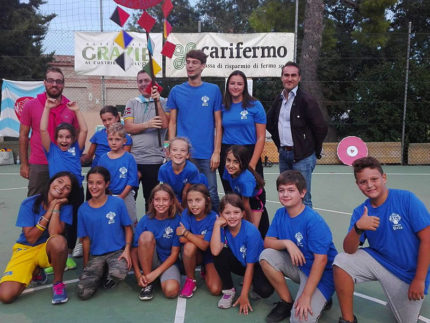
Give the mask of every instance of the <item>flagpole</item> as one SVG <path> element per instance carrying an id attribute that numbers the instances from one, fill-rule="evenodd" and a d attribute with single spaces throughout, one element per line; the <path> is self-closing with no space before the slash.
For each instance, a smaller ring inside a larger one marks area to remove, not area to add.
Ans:
<path id="1" fill-rule="evenodd" d="M 148 45 L 150 41 L 149 36 L 149 32 L 146 31 L 147 47 L 148 48 L 149 60 L 148 64 L 150 64 L 150 75 L 152 80 L 151 93 L 152 91 L 152 87 L 156 84 L 155 79 L 155 77 L 153 69 L 153 63 L 152 54 L 148 47 L 150 47 Z M 159 128 L 157 128 L 157 132 L 158 138 L 159 147 L 162 147 L 161 136 L 161 132 Z M 158 99 L 154 99 L 155 111 L 155 115 L 158 116 L 159 116 L 158 109 Z"/>

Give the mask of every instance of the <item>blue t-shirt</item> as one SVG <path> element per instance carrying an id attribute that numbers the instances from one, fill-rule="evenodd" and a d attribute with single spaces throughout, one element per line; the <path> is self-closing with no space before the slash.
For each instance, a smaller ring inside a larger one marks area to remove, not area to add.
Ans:
<path id="1" fill-rule="evenodd" d="M 94 133 L 94 134 L 89 141 L 97 146 L 94 154 L 94 158 L 92 163 L 92 167 L 97 166 L 98 161 L 100 157 L 111 150 L 108 144 L 107 135 L 106 129 L 104 128 L 100 130 Z M 132 146 L 132 139 L 127 133 L 126 135 L 126 142 L 123 146 Z"/>
<path id="2" fill-rule="evenodd" d="M 16 227 L 34 227 L 39 221 L 40 217 L 44 215 L 46 212 L 42 205 L 39 208 L 39 212 L 34 214 L 33 207 L 36 199 L 39 195 L 39 194 L 27 198 L 23 201 L 20 207 L 16 222 Z M 63 205 L 60 209 L 60 220 L 65 223 L 71 225 L 73 221 L 73 209 L 72 205 Z M 23 231 L 16 242 L 22 244 L 30 246 L 36 246 L 45 242 L 46 242 L 49 237 L 48 227 L 35 243 L 31 244 L 28 242 Z"/>
<path id="3" fill-rule="evenodd" d="M 134 241 L 133 246 L 136 247 L 138 246 L 138 240 L 140 235 L 145 231 L 149 231 L 153 233 L 156 241 L 156 251 L 159 259 L 162 263 L 170 256 L 172 247 L 179 247 L 180 245 L 179 238 L 176 234 L 176 228 L 178 227 L 181 220 L 179 215 L 178 215 L 171 219 L 167 218 L 163 220 L 159 220 L 155 218 L 150 218 L 147 214 L 140 219 L 135 229 L 134 236 Z"/>
<path id="4" fill-rule="evenodd" d="M 253 174 L 247 169 L 234 178 L 229 174 L 225 167 L 223 175 L 223 179 L 228 181 L 233 191 L 237 194 L 241 196 L 250 198 L 256 196 L 259 190 L 257 187 L 257 183 L 255 178 Z"/>
<path id="5" fill-rule="evenodd" d="M 83 177 L 81 173 L 82 171 L 81 163 L 80 159 L 83 150 L 80 149 L 77 141 L 71 145 L 71 146 L 67 151 L 63 151 L 55 144 L 51 142 L 49 152 L 44 151 L 48 161 L 49 173 L 50 179 L 56 174 L 62 171 L 68 171 L 75 175 L 79 183 L 79 186 L 82 186 Z"/>
<path id="6" fill-rule="evenodd" d="M 361 217 L 364 211 L 364 206 L 367 207 L 369 216 L 375 216 L 379 217 L 380 221 L 379 227 L 375 231 L 367 230 L 361 235 L 361 243 L 367 239 L 369 244 L 364 250 L 377 260 L 381 265 L 397 277 L 408 284 L 412 282 L 416 272 L 418 253 L 420 241 L 416 233 L 430 225 L 430 215 L 425 206 L 412 192 L 402 190 L 390 189 L 386 201 L 380 206 L 375 208 L 371 206 L 369 199 L 355 209 L 351 218 L 349 232 L 353 226 Z M 425 293 L 427 294 L 429 283 L 429 270 L 425 282 Z"/>
<path id="7" fill-rule="evenodd" d="M 164 164 L 159 168 L 158 177 L 159 182 L 168 184 L 172 187 L 179 202 L 182 202 L 182 191 L 184 187 L 187 183 L 194 184 L 200 183 L 200 176 L 199 172 L 197 168 L 194 164 L 187 160 L 184 169 L 179 174 L 175 174 L 173 170 L 172 161 L 170 161 Z"/>
<path id="8" fill-rule="evenodd" d="M 79 208 L 78 213 L 78 238 L 89 237 L 90 241 L 90 254 L 95 256 L 120 250 L 125 247 L 125 226 L 130 226 L 131 222 L 124 201 L 120 198 L 108 195 L 108 199 L 104 205 L 98 208 L 91 207 L 88 202 L 83 203 Z"/>
<path id="9" fill-rule="evenodd" d="M 200 86 L 194 87 L 187 82 L 175 86 L 170 92 L 166 106 L 172 110 L 177 110 L 177 136 L 187 137 L 191 141 L 192 147 L 192 157 L 198 159 L 210 159 L 214 149 L 214 132 L 215 126 L 214 111 L 221 111 L 222 97 L 219 87 L 215 84 L 203 82 Z"/>
<path id="10" fill-rule="evenodd" d="M 290 217 L 286 208 L 282 208 L 278 209 L 265 237 L 273 237 L 282 240 L 289 240 L 295 243 L 305 257 L 306 263 L 298 268 L 307 276 L 309 276 L 314 260 L 314 254 L 327 255 L 327 263 L 320 281 L 317 286 L 327 300 L 330 298 L 334 291 L 334 286 L 332 265 L 337 252 L 332 240 L 332 234 L 329 227 L 321 216 L 314 210 L 306 206 L 302 213 L 293 218 Z"/>
<path id="11" fill-rule="evenodd" d="M 223 144 L 238 145 L 250 145 L 255 144 L 257 140 L 256 131 L 256 124 L 266 124 L 266 113 L 260 101 L 252 101 L 252 106 L 245 108 L 242 107 L 242 102 L 238 103 L 232 103 L 228 111 L 223 105 L 222 110 L 222 119 L 223 133 L 222 142 Z"/>
<path id="12" fill-rule="evenodd" d="M 129 185 L 133 187 L 137 187 L 139 185 L 137 171 L 137 165 L 133 156 L 129 153 L 125 151 L 121 157 L 114 159 L 110 158 L 107 153 L 100 157 L 97 166 L 102 166 L 106 168 L 109 172 L 111 176 L 110 184 L 108 189 L 114 194 L 121 194 L 125 187 Z"/>
<path id="13" fill-rule="evenodd" d="M 263 241 L 260 233 L 256 227 L 252 224 L 246 220 L 242 220 L 240 230 L 236 237 L 233 237 L 227 227 L 221 229 L 220 233 L 221 241 L 229 247 L 233 254 L 240 263 L 245 267 L 249 263 L 257 263 L 259 260 L 259 256 L 263 249 Z"/>

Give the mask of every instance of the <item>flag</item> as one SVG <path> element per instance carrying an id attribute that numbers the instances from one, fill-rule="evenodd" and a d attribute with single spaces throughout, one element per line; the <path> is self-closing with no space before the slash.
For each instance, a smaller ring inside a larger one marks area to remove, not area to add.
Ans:
<path id="1" fill-rule="evenodd" d="M 167 18 L 173 8 L 173 4 L 172 4 L 171 0 L 165 0 L 162 6 L 162 11 L 165 19 L 166 18 Z"/>
<path id="2" fill-rule="evenodd" d="M 125 11 L 119 7 L 117 6 L 110 18 L 110 19 L 121 27 L 125 24 L 130 15 Z"/>
<path id="3" fill-rule="evenodd" d="M 36 95 L 45 91 L 43 81 L 14 81 L 3 79 L 2 90 L 0 122 L 0 136 L 19 137 L 19 127 L 20 125 L 19 118 L 23 105 L 29 98 L 34 98 Z"/>
<path id="4" fill-rule="evenodd" d="M 120 56 L 119 55 L 115 61 L 124 71 L 126 71 L 131 67 L 134 62 L 126 53 L 122 53 Z"/>
<path id="5" fill-rule="evenodd" d="M 114 41 L 121 47 L 124 49 L 128 46 L 133 39 L 128 33 L 122 30 L 123 31 L 120 31 Z"/>
<path id="6" fill-rule="evenodd" d="M 152 56 L 154 53 L 153 51 L 155 47 L 155 44 L 151 37 L 148 35 L 147 47 L 149 52 L 151 53 Z"/>
<path id="7" fill-rule="evenodd" d="M 166 41 L 161 52 L 161 54 L 170 58 L 172 58 L 174 52 L 176 47 L 176 45 L 168 41 Z"/>
<path id="8" fill-rule="evenodd" d="M 156 76 L 161 70 L 161 68 L 159 64 L 153 59 L 152 58 L 152 63 L 153 75 Z M 149 62 L 141 69 L 143 70 L 149 75 L 151 76 L 151 70 Z"/>
<path id="9" fill-rule="evenodd" d="M 156 5 L 162 1 L 163 0 L 113 0 L 117 3 L 128 8 L 135 9 L 147 9 Z"/>
<path id="10" fill-rule="evenodd" d="M 140 18 L 139 17 L 138 23 L 145 31 L 149 33 L 153 27 L 156 22 L 156 20 L 150 15 L 145 11 L 144 11 Z"/>

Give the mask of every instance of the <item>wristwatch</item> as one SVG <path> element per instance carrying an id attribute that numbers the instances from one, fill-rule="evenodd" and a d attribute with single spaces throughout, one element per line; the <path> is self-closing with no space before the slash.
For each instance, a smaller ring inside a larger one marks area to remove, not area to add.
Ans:
<path id="1" fill-rule="evenodd" d="M 364 230 L 358 228 L 356 222 L 354 225 L 354 229 L 357 234 L 361 235 L 364 231 Z"/>

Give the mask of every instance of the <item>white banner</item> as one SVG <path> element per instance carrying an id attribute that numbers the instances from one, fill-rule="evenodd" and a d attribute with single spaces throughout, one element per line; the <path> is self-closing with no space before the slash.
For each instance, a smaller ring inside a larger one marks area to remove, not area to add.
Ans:
<path id="1" fill-rule="evenodd" d="M 206 67 L 202 74 L 204 76 L 226 77 L 234 70 L 240 70 L 244 72 L 247 77 L 280 77 L 281 73 L 281 68 L 288 60 L 293 60 L 294 46 L 294 33 L 262 33 L 240 34 L 204 33 L 173 33 L 169 35 L 168 40 L 177 46 L 171 60 L 166 57 L 166 77 L 186 77 L 185 60 L 185 54 L 192 49 L 202 49 L 208 56 Z"/>
<path id="2" fill-rule="evenodd" d="M 147 46 L 146 34 L 133 32 L 127 33 L 133 38 L 129 45 L 124 49 L 114 41 L 120 32 L 75 32 L 75 73 L 82 75 L 116 76 L 123 77 L 136 77 L 137 73 L 148 63 L 149 58 Z M 157 62 L 159 66 L 162 66 L 162 58 L 161 54 L 162 46 L 162 33 L 149 34 L 155 45 L 153 59 Z M 125 72 L 115 61 L 122 53 L 126 53 L 133 62 Z M 162 76 L 161 72 L 156 76 Z"/>

